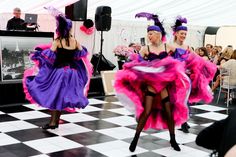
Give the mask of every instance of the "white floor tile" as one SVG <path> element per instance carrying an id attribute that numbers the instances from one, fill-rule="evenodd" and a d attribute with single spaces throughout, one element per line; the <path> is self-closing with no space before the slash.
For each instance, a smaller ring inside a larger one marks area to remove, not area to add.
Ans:
<path id="1" fill-rule="evenodd" d="M 97 118 L 81 113 L 74 113 L 72 114 L 68 114 L 60 116 L 62 117 L 60 118 L 69 122 L 80 122 L 89 121 L 98 120 Z"/>
<path id="2" fill-rule="evenodd" d="M 21 130 L 36 128 L 38 128 L 38 126 L 32 124 L 27 122 L 18 120 L 19 121 L 15 121 L 5 122 L 0 123 L 0 131 L 3 132 L 9 132 Z"/>
<path id="3" fill-rule="evenodd" d="M 174 150 L 173 148 L 169 147 L 164 148 L 155 150 L 153 152 L 157 153 L 158 154 L 162 155 L 166 157 L 208 157 L 209 155 L 209 153 L 199 150 L 186 146 L 182 145 L 180 145 L 181 151 L 178 151 L 180 152 Z"/>
<path id="4" fill-rule="evenodd" d="M 99 111 L 103 110 L 103 109 L 89 105 L 87 106 L 85 107 L 87 108 L 81 109 L 76 109 L 77 112 L 83 113 L 90 112 Z"/>
<path id="5" fill-rule="evenodd" d="M 201 124 L 200 126 L 208 127 L 209 126 L 213 124 L 214 123 L 207 123 L 205 124 Z"/>
<path id="6" fill-rule="evenodd" d="M 115 124 L 119 125 L 124 126 L 134 125 L 138 123 L 136 122 L 135 118 L 127 116 L 118 116 L 120 117 L 115 117 L 103 119 L 105 121 Z"/>
<path id="7" fill-rule="evenodd" d="M 202 105 L 190 106 L 193 108 L 204 110 L 214 112 L 212 111 L 217 111 L 226 110 L 226 108 L 216 106 L 210 105 L 204 104 L 206 105 Z"/>
<path id="8" fill-rule="evenodd" d="M 37 104 L 25 104 L 27 105 L 22 105 L 24 106 L 31 109 L 36 110 L 45 110 L 47 108 L 42 107 Z"/>
<path id="9" fill-rule="evenodd" d="M 41 155 L 29 156 L 32 157 L 49 157 L 49 156 L 45 154 L 41 154 Z"/>
<path id="10" fill-rule="evenodd" d="M 61 124 L 59 127 L 59 129 L 53 129 L 55 130 L 49 129 L 48 131 L 60 136 L 70 135 L 74 134 L 88 132 L 93 130 L 91 130 L 86 128 L 75 124 L 69 123 L 65 123 L 67 124 Z"/>
<path id="11" fill-rule="evenodd" d="M 218 121 L 226 118 L 228 115 L 223 114 L 219 113 L 211 112 L 207 112 L 209 113 L 196 114 L 195 116 L 201 117 L 214 120 Z"/>
<path id="12" fill-rule="evenodd" d="M 133 113 L 129 112 L 127 109 L 123 108 L 116 108 L 118 109 L 113 109 L 107 110 L 113 112 L 124 115 L 133 115 Z"/>
<path id="13" fill-rule="evenodd" d="M 121 102 L 117 101 L 119 102 L 112 102 L 112 104 L 121 105 L 119 106 L 124 106 Z"/>
<path id="14" fill-rule="evenodd" d="M 135 130 L 129 128 L 123 127 L 115 127 L 117 128 L 112 128 L 106 129 L 96 130 L 96 132 L 102 133 L 102 134 L 110 136 L 117 139 L 120 139 L 133 138 L 135 134 Z M 142 132 L 140 136 L 142 136 L 147 135 L 147 134 Z"/>
<path id="15" fill-rule="evenodd" d="M 107 156 L 112 157 L 122 157 L 131 156 L 133 155 L 142 153 L 147 152 L 147 150 L 139 147 L 137 146 L 136 150 L 133 153 L 129 151 L 129 143 L 128 143 L 121 141 L 118 140 L 116 141 L 109 142 L 98 144 L 87 146 L 89 148 Z"/>
<path id="16" fill-rule="evenodd" d="M 35 119 L 49 117 L 51 116 L 47 114 L 39 111 L 26 111 L 28 112 L 24 112 L 14 113 L 8 114 L 16 118 L 23 120 Z"/>
<path id="17" fill-rule="evenodd" d="M 10 136 L 3 133 L 0 133 L 0 140 L 1 138 L 0 146 L 10 145 L 13 144 L 19 143 L 21 142 L 16 139 Z"/>
<path id="18" fill-rule="evenodd" d="M 89 105 L 99 104 L 103 104 L 108 102 L 96 99 L 89 99 Z"/>
<path id="19" fill-rule="evenodd" d="M 0 111 L 0 115 L 5 114 L 4 112 Z"/>
<path id="20" fill-rule="evenodd" d="M 45 154 L 60 151 L 70 149 L 81 147 L 83 146 L 80 144 L 60 136 L 59 137 L 55 137 L 47 138 L 36 140 L 24 142 L 24 144 L 28 145 L 30 147 L 34 148 L 34 149 L 39 151 Z"/>
<path id="21" fill-rule="evenodd" d="M 177 143 L 183 144 L 193 142 L 195 141 L 197 135 L 189 133 L 186 133 L 188 134 L 181 132 L 183 131 L 175 130 L 175 134 Z M 156 133 L 151 135 L 162 139 L 164 139 L 169 141 L 170 140 L 169 131 L 163 131 L 165 132 Z"/>

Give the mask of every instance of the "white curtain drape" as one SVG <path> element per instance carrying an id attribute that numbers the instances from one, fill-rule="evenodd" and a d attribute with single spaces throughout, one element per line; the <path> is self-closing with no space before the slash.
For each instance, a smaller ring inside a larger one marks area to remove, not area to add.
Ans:
<path id="1" fill-rule="evenodd" d="M 134 15 L 139 12 L 144 12 L 157 13 L 161 19 L 164 19 L 166 23 L 172 23 L 174 19 L 177 15 L 181 15 L 188 18 L 188 25 L 212 26 L 235 25 L 236 13 L 236 5 L 235 0 L 213 0 L 209 1 L 203 0 L 165 0 L 88 0 L 88 17 L 94 17 L 95 11 L 98 6 L 106 5 L 112 7 L 112 15 L 113 19 L 118 20 L 135 21 Z M 15 0 L 0 0 L 0 13 L 12 13 L 13 8 L 17 7 L 21 8 L 22 12 L 29 13 L 38 13 L 42 14 L 47 12 L 42 7 L 52 5 L 53 6 L 64 12 L 65 6 L 73 3 L 79 0 Z"/>

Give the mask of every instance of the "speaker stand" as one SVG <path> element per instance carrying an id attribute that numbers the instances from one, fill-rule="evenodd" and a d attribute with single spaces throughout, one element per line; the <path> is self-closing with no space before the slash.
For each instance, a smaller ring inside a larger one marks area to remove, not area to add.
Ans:
<path id="1" fill-rule="evenodd" d="M 101 60 L 104 59 L 107 64 L 109 64 L 107 60 L 103 54 L 103 50 L 102 52 L 103 48 L 103 41 L 104 43 L 103 35 L 103 31 L 101 31 L 100 46 L 100 52 L 98 53 L 99 55 L 98 61 L 95 67 L 93 74 L 93 76 L 99 75 L 100 74 L 100 70 L 99 72 L 98 68 Z"/>

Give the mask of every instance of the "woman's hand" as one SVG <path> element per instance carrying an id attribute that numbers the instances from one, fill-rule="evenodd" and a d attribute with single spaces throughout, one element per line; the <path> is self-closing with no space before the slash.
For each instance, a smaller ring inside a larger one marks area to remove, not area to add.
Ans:
<path id="1" fill-rule="evenodd" d="M 148 55 L 148 50 L 146 46 L 143 46 L 140 51 L 140 54 L 143 58 Z"/>

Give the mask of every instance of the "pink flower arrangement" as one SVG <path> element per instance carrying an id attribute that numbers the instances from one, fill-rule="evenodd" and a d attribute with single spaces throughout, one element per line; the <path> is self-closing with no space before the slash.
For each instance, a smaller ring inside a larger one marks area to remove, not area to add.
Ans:
<path id="1" fill-rule="evenodd" d="M 124 45 L 120 45 L 116 47 L 113 51 L 116 57 L 117 55 L 118 57 L 118 59 L 121 60 L 126 60 L 130 55 L 134 53 L 134 49 L 132 47 L 122 46 Z"/>

